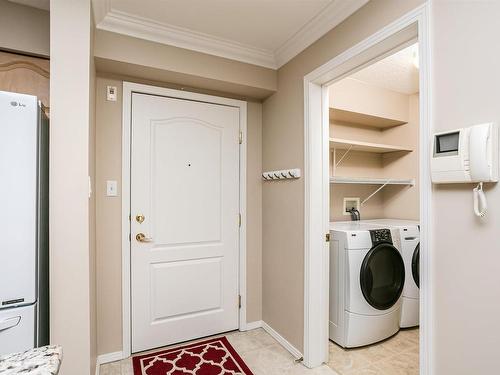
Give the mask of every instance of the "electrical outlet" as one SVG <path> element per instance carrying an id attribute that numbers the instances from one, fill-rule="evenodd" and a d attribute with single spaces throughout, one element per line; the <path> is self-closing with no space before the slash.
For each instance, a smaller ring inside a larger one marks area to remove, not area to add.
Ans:
<path id="1" fill-rule="evenodd" d="M 360 198 L 347 197 L 349 198 L 344 198 L 343 203 L 343 215 L 347 216 L 351 216 L 349 211 L 353 208 L 359 211 L 360 207 Z"/>

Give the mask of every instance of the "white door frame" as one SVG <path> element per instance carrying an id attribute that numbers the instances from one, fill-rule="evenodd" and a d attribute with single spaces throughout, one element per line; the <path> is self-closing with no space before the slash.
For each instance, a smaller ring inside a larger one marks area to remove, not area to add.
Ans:
<path id="1" fill-rule="evenodd" d="M 195 101 L 227 106 L 235 107 L 240 109 L 240 131 L 242 135 L 242 140 L 239 151 L 240 162 L 239 169 L 239 197 L 241 220 L 239 235 L 239 254 L 238 285 L 241 298 L 241 307 L 239 311 L 239 330 L 244 332 L 247 328 L 246 315 L 246 192 L 247 127 L 247 103 L 244 101 L 166 88 L 128 82 L 123 82 L 123 106 L 122 129 L 122 336 L 122 359 L 131 356 L 131 262 L 130 253 L 131 249 L 130 234 L 130 207 L 131 197 L 130 193 L 131 173 L 131 155 L 130 151 L 131 135 L 131 104 L 132 93 L 140 93 Z"/>
<path id="2" fill-rule="evenodd" d="M 420 338 L 420 374 L 433 375 L 433 340 L 431 236 L 431 208 L 432 188 L 429 168 L 430 162 L 431 118 L 429 18 L 429 6 L 424 4 L 395 21 L 315 70 L 304 77 L 305 165 L 305 218 L 304 343 L 304 364 L 309 367 L 319 366 L 328 360 L 329 260 L 329 245 L 324 238 L 329 231 L 329 141 L 328 92 L 326 85 L 342 78 L 378 59 L 385 57 L 398 47 L 418 37 L 419 44 L 420 90 L 420 189 L 421 255 L 422 268 L 420 294 L 420 319 L 421 323 Z"/>

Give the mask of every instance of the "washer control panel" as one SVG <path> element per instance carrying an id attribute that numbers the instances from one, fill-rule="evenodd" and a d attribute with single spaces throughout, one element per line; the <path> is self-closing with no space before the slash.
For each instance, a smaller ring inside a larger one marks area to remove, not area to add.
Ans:
<path id="1" fill-rule="evenodd" d="M 390 229 L 378 229 L 374 230 L 370 230 L 371 239 L 374 246 L 375 245 L 381 243 L 388 243 L 392 244 L 392 238 Z"/>

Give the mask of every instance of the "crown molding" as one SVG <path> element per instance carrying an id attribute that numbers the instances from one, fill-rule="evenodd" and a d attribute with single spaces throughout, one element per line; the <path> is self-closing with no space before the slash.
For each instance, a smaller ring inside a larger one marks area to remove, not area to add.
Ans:
<path id="1" fill-rule="evenodd" d="M 274 51 L 255 47 L 207 34 L 156 21 L 117 10 L 112 8 L 111 0 L 93 0 L 94 18 L 98 29 L 126 35 L 142 39 L 186 49 L 273 69 L 278 69 L 348 17 L 366 3 L 370 0 L 335 0 L 305 25 L 281 46 Z"/>
<path id="2" fill-rule="evenodd" d="M 94 21 L 97 26 L 105 17 L 111 10 L 111 0 L 92 0 L 92 8 L 94 17 Z"/>
<path id="3" fill-rule="evenodd" d="M 275 59 L 277 67 L 281 67 L 316 41 L 343 21 L 368 2 L 370 0 L 334 0 L 333 2 L 301 28 L 300 30 L 275 51 Z"/>
<path id="4" fill-rule="evenodd" d="M 145 18 L 112 9 L 111 9 L 97 26 L 98 29 L 127 35 L 138 38 L 213 55 L 269 68 L 276 69 L 276 66 L 273 51 L 265 50 L 195 31 L 163 23 L 161 23 Z"/>

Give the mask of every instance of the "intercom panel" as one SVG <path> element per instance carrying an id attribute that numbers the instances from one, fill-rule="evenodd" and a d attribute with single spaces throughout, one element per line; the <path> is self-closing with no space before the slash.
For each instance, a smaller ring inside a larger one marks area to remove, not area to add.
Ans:
<path id="1" fill-rule="evenodd" d="M 498 181 L 498 167 L 499 151 L 498 153 L 499 140 L 498 127 L 496 123 L 486 123 L 439 133 L 435 133 L 433 140 L 433 152 L 431 164 L 431 177 L 433 183 L 461 183 L 484 182 L 494 182 Z"/>

